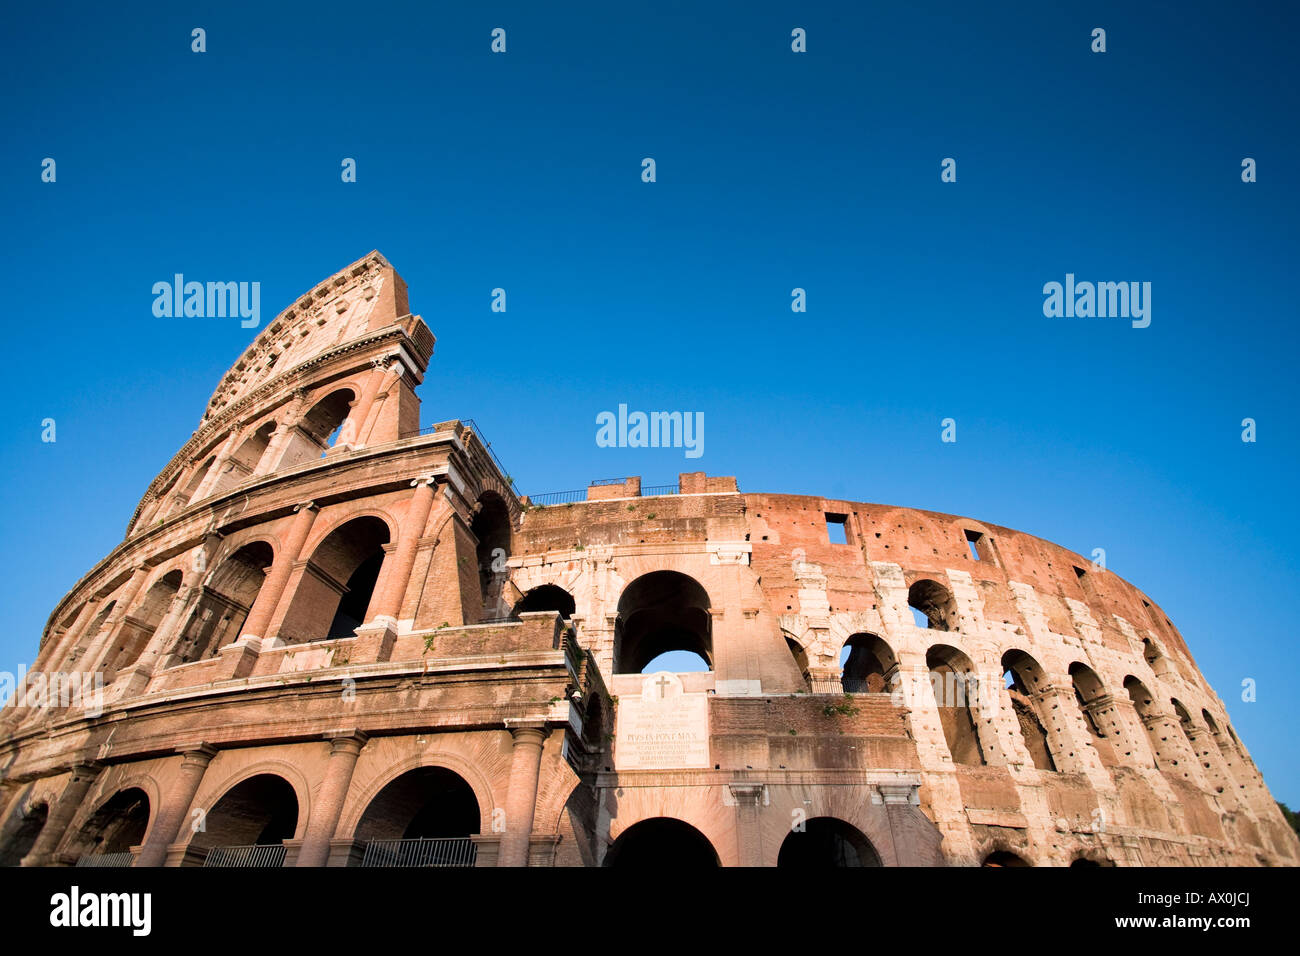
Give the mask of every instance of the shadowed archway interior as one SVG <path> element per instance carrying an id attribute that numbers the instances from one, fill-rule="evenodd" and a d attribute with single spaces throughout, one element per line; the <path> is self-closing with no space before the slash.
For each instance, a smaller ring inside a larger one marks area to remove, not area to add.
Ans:
<path id="1" fill-rule="evenodd" d="M 624 831 L 610 847 L 605 856 L 603 865 L 609 867 L 683 869 L 687 870 L 719 867 L 718 855 L 709 840 L 696 828 L 680 820 L 664 817 L 659 817 L 641 821 Z"/>

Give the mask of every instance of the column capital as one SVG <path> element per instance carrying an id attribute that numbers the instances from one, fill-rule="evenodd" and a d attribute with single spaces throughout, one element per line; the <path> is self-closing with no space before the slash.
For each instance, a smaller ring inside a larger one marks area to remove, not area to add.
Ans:
<path id="1" fill-rule="evenodd" d="M 176 749 L 176 753 L 183 757 L 183 767 L 193 767 L 206 768 L 218 751 L 216 747 L 204 742 L 198 744 Z"/>
<path id="2" fill-rule="evenodd" d="M 511 733 L 516 744 L 527 742 L 534 742 L 541 743 L 549 736 L 550 730 L 544 719 L 520 718 L 506 718 L 504 722 L 507 730 Z"/>
<path id="3" fill-rule="evenodd" d="M 331 744 L 331 755 L 340 754 L 357 755 L 369 739 L 369 735 L 362 731 L 354 730 L 338 730 L 329 732 L 325 736 Z"/>
<path id="4" fill-rule="evenodd" d="M 293 509 L 295 514 L 304 511 L 319 511 L 319 507 L 314 500 L 310 500 L 297 504 Z"/>

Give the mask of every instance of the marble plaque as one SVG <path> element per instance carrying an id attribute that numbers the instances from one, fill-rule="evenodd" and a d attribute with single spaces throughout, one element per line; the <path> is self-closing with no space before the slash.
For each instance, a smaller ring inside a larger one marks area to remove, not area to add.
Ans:
<path id="1" fill-rule="evenodd" d="M 640 696 L 620 695 L 617 708 L 614 760 L 617 770 L 709 768 L 707 694 L 684 692 L 680 678 L 673 673 L 661 672 L 644 676 Z"/>

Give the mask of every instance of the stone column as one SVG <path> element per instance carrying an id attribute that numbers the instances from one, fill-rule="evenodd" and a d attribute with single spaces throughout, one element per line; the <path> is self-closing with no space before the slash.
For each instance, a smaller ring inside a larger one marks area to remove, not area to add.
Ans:
<path id="1" fill-rule="evenodd" d="M 368 738 L 363 732 L 353 732 L 331 739 L 331 750 L 323 781 L 313 803 L 303 843 L 298 856 L 296 865 L 300 867 L 319 867 L 327 864 L 335 831 L 345 803 L 353 772 L 361 750 Z"/>
<path id="2" fill-rule="evenodd" d="M 237 422 L 232 424 L 232 430 L 217 452 L 214 460 L 203 480 L 190 500 L 197 502 L 210 496 L 219 481 L 234 450 L 234 445 L 243 423 Z"/>
<path id="3" fill-rule="evenodd" d="M 734 782 L 727 785 L 731 797 L 736 807 L 737 836 L 739 865 L 745 867 L 757 867 L 763 865 L 763 851 L 760 807 L 765 796 L 765 788 L 763 784 L 747 782 Z"/>
<path id="4" fill-rule="evenodd" d="M 387 373 L 378 359 L 374 361 L 374 365 L 362 386 L 361 394 L 351 409 L 343 425 L 338 444 L 346 444 L 356 448 L 363 444 L 362 433 L 373 402 Z"/>
<path id="5" fill-rule="evenodd" d="M 513 738 L 513 745 L 506 808 L 506 829 L 501 841 L 499 866 L 512 867 L 527 866 L 538 785 L 541 757 L 544 743 L 549 731 L 541 722 L 509 728 Z"/>
<path id="6" fill-rule="evenodd" d="M 1154 768 L 1154 755 L 1145 734 L 1137 732 L 1136 725 L 1141 721 L 1132 702 L 1126 697 L 1122 698 L 1106 693 L 1085 702 L 1085 708 L 1092 717 L 1095 726 L 1104 732 L 1109 729 L 1111 738 L 1118 744 L 1122 752 L 1115 754 L 1122 764 L 1134 767 Z M 1124 756 L 1130 757 L 1126 762 Z"/>
<path id="7" fill-rule="evenodd" d="M 409 503 L 406 515 L 402 522 L 399 539 L 396 550 L 392 557 L 392 566 L 382 595 L 371 615 L 371 622 L 378 623 L 381 618 L 394 620 L 400 611 L 415 560 L 418 544 L 423 535 L 434 499 L 434 477 L 413 480 L 415 491 Z"/>
<path id="8" fill-rule="evenodd" d="M 1072 686 L 1047 683 L 1034 698 L 1040 705 L 1040 713 L 1047 717 L 1044 724 L 1058 769 L 1063 772 L 1086 774 L 1095 790 L 1109 790 L 1114 786 L 1095 747 L 1090 745 L 1086 728 L 1080 726 L 1083 716 L 1079 710 Z"/>
<path id="9" fill-rule="evenodd" d="M 53 636 L 43 651 L 38 654 L 32 668 L 33 671 L 39 671 L 52 663 L 56 668 L 60 666 L 63 656 L 75 645 L 75 641 L 85 628 L 99 604 L 98 598 L 91 598 L 85 602 L 71 625 L 54 641 Z"/>
<path id="10" fill-rule="evenodd" d="M 103 660 L 112 648 L 118 627 L 134 604 L 150 571 L 146 566 L 139 566 L 134 569 L 131 579 L 88 649 L 84 666 L 77 669 L 87 673 L 94 673 L 102 666 Z"/>
<path id="11" fill-rule="evenodd" d="M 361 447 L 368 442 L 388 392 L 392 387 L 400 382 L 405 373 L 405 366 L 394 358 L 380 377 L 376 390 L 372 395 L 371 401 L 357 418 L 359 429 L 356 444 Z M 391 382 L 388 376 L 392 376 Z"/>
<path id="12" fill-rule="evenodd" d="M 208 745 L 201 745 L 183 753 L 179 772 L 161 803 L 157 816 L 133 865 L 143 867 L 161 866 L 165 861 L 168 849 L 175 841 L 201 783 L 207 768 L 217 751 Z"/>
<path id="13" fill-rule="evenodd" d="M 295 516 L 279 553 L 275 555 L 271 569 L 261 587 L 246 620 L 238 642 L 247 645 L 259 646 L 279 604 L 287 583 L 313 525 L 318 509 L 314 502 L 306 502 L 295 507 Z"/>
<path id="14" fill-rule="evenodd" d="M 45 824 L 31 849 L 21 862 L 23 867 L 45 866 L 55 862 L 55 852 L 67 834 L 67 828 L 74 818 L 91 786 L 103 767 L 93 763 L 75 764 L 71 769 L 71 776 L 56 803 L 49 813 Z"/>
<path id="15" fill-rule="evenodd" d="M 164 652 L 173 642 L 182 626 L 189 608 L 192 589 L 183 583 L 172 600 L 166 613 L 151 637 L 149 643 L 137 661 L 123 672 L 126 680 L 116 682 L 123 684 L 118 697 L 127 697 L 143 693 L 146 689 Z"/>

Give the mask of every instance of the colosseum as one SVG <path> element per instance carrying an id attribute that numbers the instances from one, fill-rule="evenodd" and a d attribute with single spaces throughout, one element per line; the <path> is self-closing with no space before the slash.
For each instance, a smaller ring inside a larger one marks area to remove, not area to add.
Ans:
<path id="1" fill-rule="evenodd" d="M 434 350 L 434 334 L 409 308 L 405 283 L 377 251 L 330 277 L 269 323 L 218 384 L 196 431 L 148 487 L 118 546 L 73 586 L 49 616 L 33 666 L 0 721 L 0 861 L 21 866 L 1116 866 L 1297 864 L 1300 846 L 1176 628 L 1150 596 L 1071 551 L 1011 529 L 946 514 L 827 498 L 740 492 L 735 478 L 686 473 L 671 487 L 643 487 L 639 478 L 599 481 L 580 491 L 522 497 L 471 420 L 423 425 L 418 392 Z M 695 653 L 708 667 L 679 673 L 654 665 L 668 651 Z"/>

